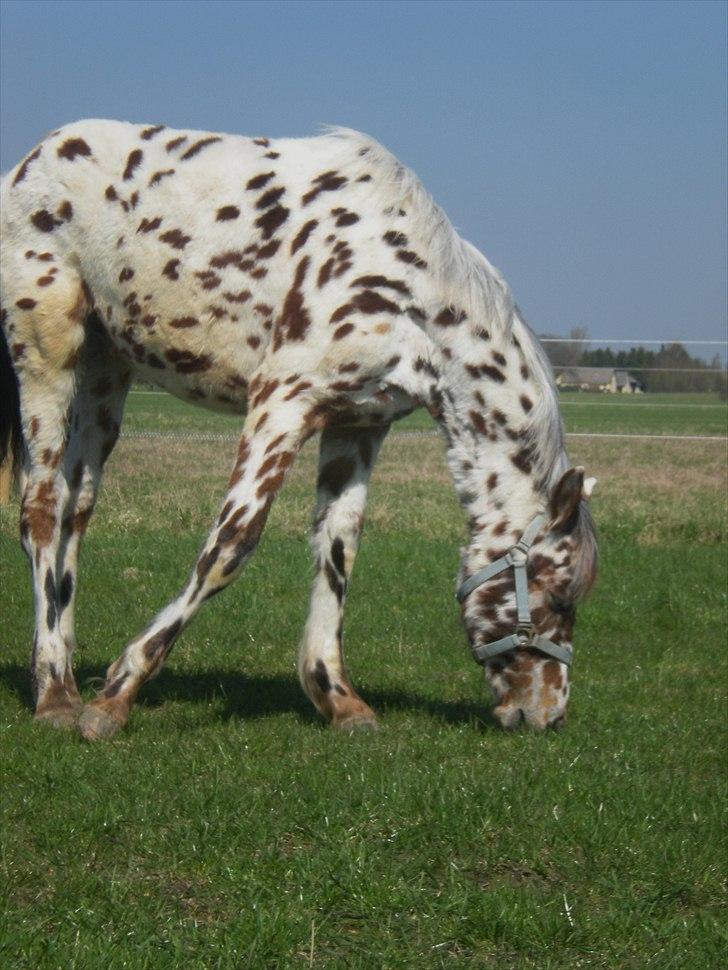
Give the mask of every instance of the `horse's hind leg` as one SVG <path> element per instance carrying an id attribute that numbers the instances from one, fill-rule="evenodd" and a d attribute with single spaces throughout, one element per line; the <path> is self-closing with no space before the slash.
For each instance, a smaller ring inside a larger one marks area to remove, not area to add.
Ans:
<path id="1" fill-rule="evenodd" d="M 141 686 L 159 672 L 176 639 L 204 602 L 235 579 L 254 552 L 265 524 L 270 507 L 303 441 L 313 431 L 313 422 L 306 417 L 312 406 L 302 395 L 291 401 L 289 385 L 280 386 L 276 379 L 260 385 L 245 423 L 237 458 L 221 513 L 207 540 L 189 580 L 179 595 L 157 615 L 147 629 L 127 646 L 123 654 L 109 667 L 104 692 L 84 708 L 79 724 L 82 735 L 89 740 L 109 738 L 118 732 L 128 719 L 133 702 Z"/>
<path id="2" fill-rule="evenodd" d="M 343 658 L 342 631 L 345 597 L 360 539 L 369 479 L 381 444 L 388 428 L 378 429 L 355 429 L 327 430 L 322 434 L 317 489 L 317 505 L 312 542 L 316 563 L 309 613 L 299 655 L 299 675 L 304 690 L 320 712 L 336 727 L 348 730 L 358 727 L 376 727 L 376 719 L 373 712 L 358 695 L 348 680 Z"/>
<path id="3" fill-rule="evenodd" d="M 35 611 L 35 630 L 31 666 L 37 717 L 59 726 L 72 723 L 81 705 L 71 671 L 70 656 L 59 623 L 57 559 L 60 541 L 62 513 L 69 491 L 62 469 L 66 450 L 68 410 L 74 395 L 75 370 L 85 334 L 83 322 L 86 308 L 81 282 L 74 271 L 59 264 L 51 253 L 44 253 L 40 266 L 10 253 L 4 263 L 4 295 L 8 317 L 5 325 L 19 383 L 22 424 L 26 450 L 25 483 L 21 504 L 21 542 L 31 564 Z"/>
<path id="4" fill-rule="evenodd" d="M 104 465 L 117 441 L 130 379 L 130 368 L 114 353 L 109 341 L 92 316 L 86 324 L 87 335 L 78 369 L 77 387 L 70 411 L 67 447 L 61 467 L 68 496 L 63 513 L 56 568 L 57 607 L 60 629 L 70 657 L 76 646 L 74 619 L 78 563 L 80 545 L 95 505 Z"/>

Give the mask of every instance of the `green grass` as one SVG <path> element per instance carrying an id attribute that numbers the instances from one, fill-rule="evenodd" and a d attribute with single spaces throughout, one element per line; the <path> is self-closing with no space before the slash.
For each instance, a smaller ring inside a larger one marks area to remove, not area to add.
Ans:
<path id="1" fill-rule="evenodd" d="M 565 392 L 560 395 L 567 432 L 720 435 L 728 435 L 728 406 L 714 394 L 649 394 L 633 396 Z M 129 396 L 124 425 L 125 432 L 150 431 L 219 434 L 239 434 L 242 420 L 236 416 L 216 414 L 188 404 L 161 392 L 133 389 Z M 420 410 L 397 424 L 396 431 L 433 429 L 434 425 L 426 411 Z"/>
<path id="2" fill-rule="evenodd" d="M 704 393 L 680 394 L 661 393 L 636 395 L 581 394 L 574 392 L 563 392 L 560 396 L 567 432 L 583 432 L 638 434 L 728 435 L 728 404 L 721 402 L 717 394 Z"/>
<path id="3" fill-rule="evenodd" d="M 259 551 L 242 580 L 206 607 L 175 648 L 165 672 L 145 689 L 127 730 L 109 745 L 92 746 L 32 724 L 25 670 L 32 629 L 27 571 L 15 540 L 16 506 L 4 513 L 0 530 L 2 843 L 0 847 L 0 965 L 16 968 L 328 968 L 473 967 L 718 968 L 725 953 L 725 723 L 726 541 L 724 448 L 720 443 L 578 442 L 572 456 L 600 478 L 594 503 L 601 534 L 602 578 L 579 617 L 570 722 L 560 734 L 500 733 L 489 723 L 483 677 L 468 656 L 452 596 L 462 521 L 443 465 L 441 444 L 435 439 L 392 439 L 383 449 L 347 611 L 347 654 L 354 683 L 382 717 L 379 734 L 352 737 L 333 734 L 321 723 L 296 685 L 294 649 L 305 619 L 310 567 L 305 532 L 312 502 L 315 449 L 308 445 L 274 511 Z M 112 457 L 105 491 L 84 549 L 79 607 L 79 681 L 88 696 L 108 662 L 184 581 L 218 504 L 235 444 L 126 440 Z"/>

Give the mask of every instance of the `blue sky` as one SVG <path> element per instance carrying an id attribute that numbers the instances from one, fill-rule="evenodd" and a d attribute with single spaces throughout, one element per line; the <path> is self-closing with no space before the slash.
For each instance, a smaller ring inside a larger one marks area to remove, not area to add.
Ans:
<path id="1" fill-rule="evenodd" d="M 309 135 L 325 122 L 370 132 L 415 170 L 464 236 L 476 244 L 504 273 L 534 329 L 565 333 L 574 325 L 587 325 L 592 336 L 726 338 L 726 4 L 721 2 L 659 3 L 296 2 L 20 2 L 1 3 L 0 169 L 10 169 L 47 131 L 80 117 L 104 117 L 251 134 Z"/>

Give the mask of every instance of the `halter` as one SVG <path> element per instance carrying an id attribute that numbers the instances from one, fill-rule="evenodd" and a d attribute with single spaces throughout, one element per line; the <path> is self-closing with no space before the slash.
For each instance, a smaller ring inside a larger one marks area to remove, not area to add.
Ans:
<path id="1" fill-rule="evenodd" d="M 513 649 L 534 648 L 568 666 L 572 663 L 572 647 L 556 644 L 544 636 L 536 632 L 532 623 L 528 599 L 527 563 L 529 550 L 545 519 L 545 511 L 541 509 L 525 530 L 520 540 L 503 556 L 477 572 L 462 583 L 455 595 L 461 604 L 470 593 L 487 581 L 510 567 L 514 569 L 517 612 L 517 627 L 514 633 L 496 641 L 472 648 L 473 656 L 477 663 L 484 664 L 489 660 Z"/>

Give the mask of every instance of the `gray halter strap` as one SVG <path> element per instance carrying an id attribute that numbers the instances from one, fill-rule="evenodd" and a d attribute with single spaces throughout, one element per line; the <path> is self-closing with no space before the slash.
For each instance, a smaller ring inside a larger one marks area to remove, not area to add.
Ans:
<path id="1" fill-rule="evenodd" d="M 477 572 L 462 583 L 455 595 L 461 604 L 470 593 L 487 581 L 510 567 L 514 570 L 517 613 L 517 627 L 513 634 L 493 642 L 472 648 L 474 659 L 480 664 L 484 664 L 489 660 L 512 649 L 534 648 L 568 666 L 572 663 L 572 647 L 554 643 L 543 635 L 537 634 L 532 624 L 528 599 L 527 565 L 529 551 L 545 519 L 545 511 L 541 510 L 528 525 L 519 541 L 503 556 Z"/>

